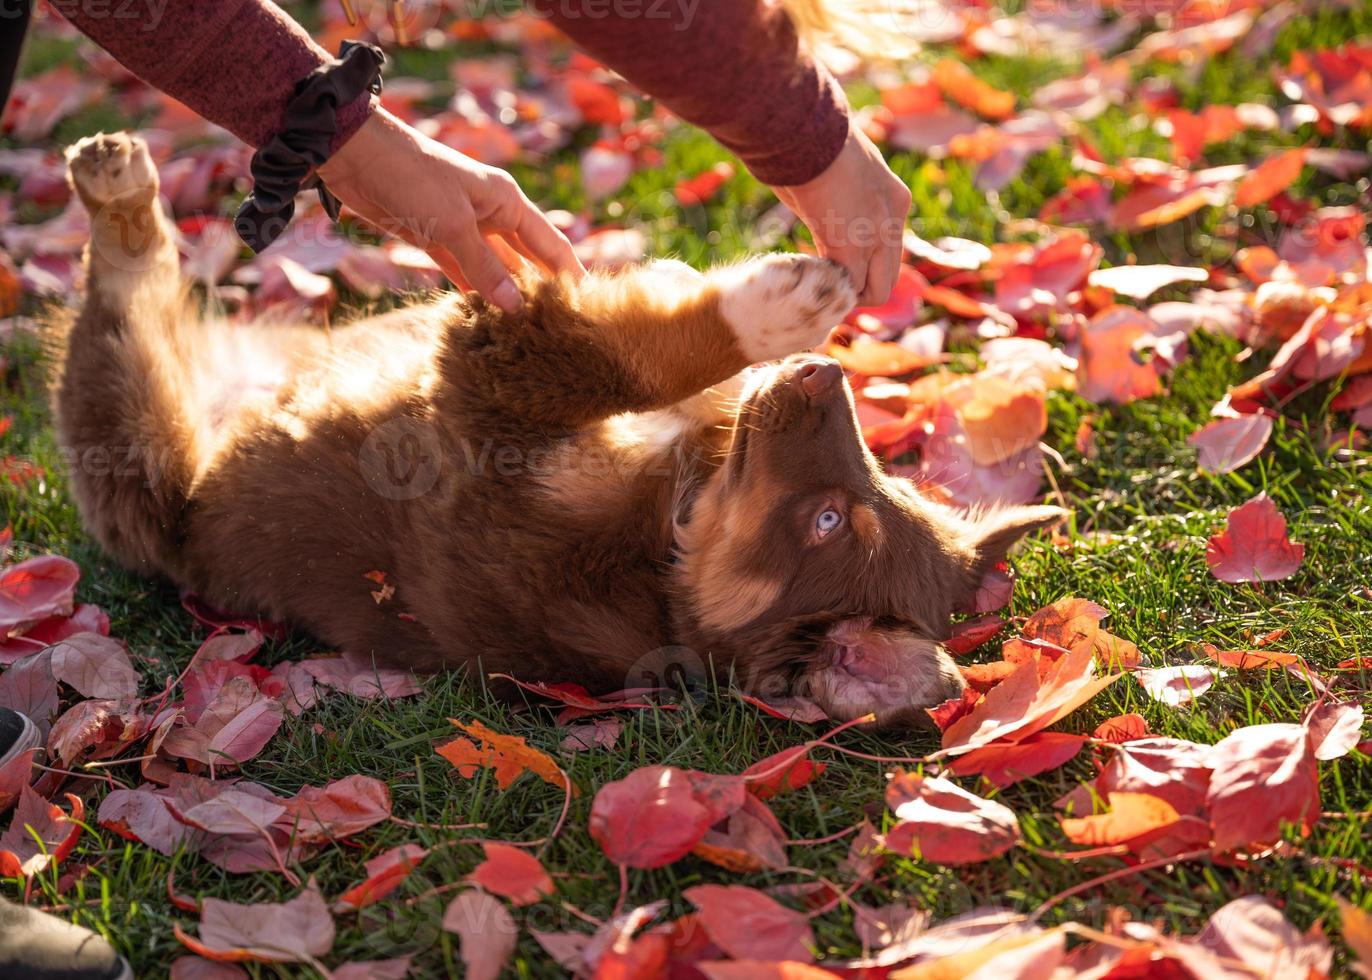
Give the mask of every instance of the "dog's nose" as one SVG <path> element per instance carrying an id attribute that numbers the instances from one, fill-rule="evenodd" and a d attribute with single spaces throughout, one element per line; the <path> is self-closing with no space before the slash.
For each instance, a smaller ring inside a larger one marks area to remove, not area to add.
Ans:
<path id="1" fill-rule="evenodd" d="M 805 361 L 796 367 L 794 376 L 807 396 L 812 399 L 837 386 L 842 378 L 842 370 L 839 364 L 831 359 L 816 359 Z"/>

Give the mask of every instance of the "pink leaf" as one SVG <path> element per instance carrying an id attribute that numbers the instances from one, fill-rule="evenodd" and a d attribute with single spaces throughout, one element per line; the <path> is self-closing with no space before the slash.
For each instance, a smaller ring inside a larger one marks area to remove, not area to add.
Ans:
<path id="1" fill-rule="evenodd" d="M 202 956 L 219 961 L 310 962 L 328 954 L 332 948 L 335 936 L 335 926 L 317 886 L 312 882 L 295 897 L 284 903 L 259 903 L 243 905 L 212 898 L 203 898 L 198 940 L 176 929 L 177 938 L 190 949 Z"/>
<path id="2" fill-rule="evenodd" d="M 684 895 L 699 911 L 699 919 L 711 939 L 728 955 L 737 959 L 813 961 L 814 938 L 806 916 L 783 906 L 758 890 L 742 886 L 699 885 L 685 890 Z"/>
<path id="3" fill-rule="evenodd" d="M 1303 725 L 1275 723 L 1240 728 L 1215 745 L 1206 759 L 1212 770 L 1207 798 L 1217 851 L 1262 849 L 1279 841 L 1283 824 L 1296 824 L 1302 833 L 1307 835 L 1321 812 L 1317 768 L 1309 734 Z"/>
<path id="4" fill-rule="evenodd" d="M 1272 581 L 1288 578 L 1296 572 L 1304 558 L 1304 545 L 1292 543 L 1287 536 L 1286 520 L 1271 500 L 1263 493 L 1230 512 L 1225 530 L 1209 539 L 1205 560 L 1216 578 L 1229 583 Z"/>
<path id="5" fill-rule="evenodd" d="M 962 864 L 979 862 L 998 856 L 1019 842 L 1021 834 L 1017 818 L 1008 807 L 967 792 L 949 780 L 941 777 L 921 777 L 913 773 L 898 773 L 888 785 L 886 799 L 899 821 L 886 837 L 885 846 L 896 853 L 917 854 L 921 859 L 938 864 Z"/>
<path id="6" fill-rule="evenodd" d="M 10 634 L 19 632 L 48 617 L 70 615 L 73 610 L 73 594 L 80 575 L 79 567 L 68 559 L 53 554 L 28 559 L 4 570 L 0 575 L 0 633 Z"/>
<path id="7" fill-rule="evenodd" d="M 1255 458 L 1267 444 L 1273 430 L 1273 421 L 1269 416 L 1259 413 L 1217 419 L 1191 435 L 1187 441 L 1198 449 L 1200 468 L 1208 472 L 1222 474 L 1237 470 Z"/>
<path id="8" fill-rule="evenodd" d="M 509 913 L 499 900 L 478 889 L 473 889 L 459 894 L 446 908 L 442 921 L 442 928 L 459 936 L 467 980 L 496 980 L 513 951 L 517 941 L 518 929 Z"/>

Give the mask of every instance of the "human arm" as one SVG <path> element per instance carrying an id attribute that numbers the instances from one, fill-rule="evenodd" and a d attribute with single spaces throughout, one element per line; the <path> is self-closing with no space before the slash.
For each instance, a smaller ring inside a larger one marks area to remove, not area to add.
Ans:
<path id="1" fill-rule="evenodd" d="M 377 226 L 426 249 L 453 282 L 471 285 L 501 308 L 518 309 L 520 296 L 495 249 L 518 251 L 551 270 L 580 274 L 583 270 L 566 239 L 501 171 L 485 166 L 430 139 L 376 107 L 374 96 L 365 93 L 338 107 L 330 158 L 318 171 L 331 191 L 345 204 Z M 138 76 L 258 148 L 275 136 L 300 80 L 332 60 L 285 12 L 268 0 L 179 0 L 147 18 L 111 17 L 106 9 L 69 0 L 55 0 L 57 10 Z"/>
<path id="2" fill-rule="evenodd" d="M 901 239 L 910 198 L 908 188 L 888 169 L 876 149 L 849 122 L 846 99 L 834 78 L 807 53 L 781 5 L 755 0 L 717 0 L 695 3 L 641 4 L 634 13 L 591 15 L 591 5 L 530 0 L 529 7 L 561 29 L 584 49 L 684 119 L 706 130 L 739 157 L 756 178 L 772 187 L 809 227 L 821 254 L 846 266 L 865 305 L 884 302 L 896 280 L 901 254 Z"/>

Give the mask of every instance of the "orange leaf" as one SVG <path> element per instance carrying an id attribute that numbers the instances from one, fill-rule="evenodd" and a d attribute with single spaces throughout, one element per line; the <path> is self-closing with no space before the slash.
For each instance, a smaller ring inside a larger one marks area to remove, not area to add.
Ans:
<path id="1" fill-rule="evenodd" d="M 489 768 L 494 771 L 498 787 L 502 790 L 507 789 L 524 771 L 530 771 L 552 785 L 565 789 L 569 784 L 554 760 L 542 751 L 527 745 L 524 738 L 495 732 L 480 722 L 467 723 L 449 718 L 451 723 L 463 729 L 480 742 L 480 747 L 469 739 L 460 737 L 436 747 L 436 751 L 455 766 L 461 776 L 471 779 L 479 768 Z M 574 796 L 578 793 L 575 785 L 571 785 L 571 791 Z"/>
<path id="2" fill-rule="evenodd" d="M 981 774 L 991 783 L 999 788 L 1004 788 L 1022 780 L 1059 767 L 1077 755 L 1086 739 L 1083 735 L 1054 732 L 1041 732 L 1020 742 L 995 743 L 960 756 L 949 764 L 948 770 L 957 775 Z"/>
<path id="3" fill-rule="evenodd" d="M 1263 163 L 1246 175 L 1237 186 L 1235 194 L 1235 204 L 1241 208 L 1247 208 L 1266 201 L 1293 184 L 1300 175 L 1306 160 L 1307 150 L 1302 147 L 1281 152 L 1268 157 Z"/>
<path id="4" fill-rule="evenodd" d="M 1113 792 L 1108 794 L 1109 812 L 1083 818 L 1066 818 L 1061 821 L 1064 834 L 1074 843 L 1095 847 L 1124 844 L 1175 824 L 1181 818 L 1173 806 L 1158 797 L 1142 793 Z"/>
<path id="5" fill-rule="evenodd" d="M 975 76 L 964 63 L 945 58 L 936 65 L 932 74 L 933 80 L 945 97 L 986 118 L 996 120 L 1006 119 L 1013 114 L 1015 105 L 1014 94 L 996 89 Z"/>

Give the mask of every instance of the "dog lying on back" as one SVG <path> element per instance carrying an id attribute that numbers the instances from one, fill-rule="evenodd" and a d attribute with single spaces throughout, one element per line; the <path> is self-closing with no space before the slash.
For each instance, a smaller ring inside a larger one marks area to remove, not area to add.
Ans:
<path id="1" fill-rule="evenodd" d="M 677 262 L 656 262 L 621 274 L 524 281 L 525 310 L 509 316 L 468 293 L 401 309 L 339 329 L 201 321 L 187 301 L 171 231 L 157 199 L 157 173 L 140 138 L 120 134 L 86 138 L 68 151 L 71 182 L 93 217 L 86 302 L 69 327 L 54 389 L 58 429 L 85 524 L 109 552 L 134 569 L 162 575 L 224 609 L 258 612 L 304 627 L 329 644 L 390 664 L 425 670 L 470 663 L 530 680 L 576 681 L 604 691 L 714 662 L 762 697 L 807 696 L 839 720 L 874 712 L 889 726 L 924 722 L 924 710 L 961 691 L 961 676 L 942 647 L 951 616 L 1021 535 L 1061 518 L 1054 507 L 1009 508 L 969 521 L 920 497 L 908 481 L 885 475 L 862 441 L 848 387 L 837 362 L 799 352 L 819 344 L 855 301 L 845 271 L 831 261 L 777 254 L 700 274 Z"/>

